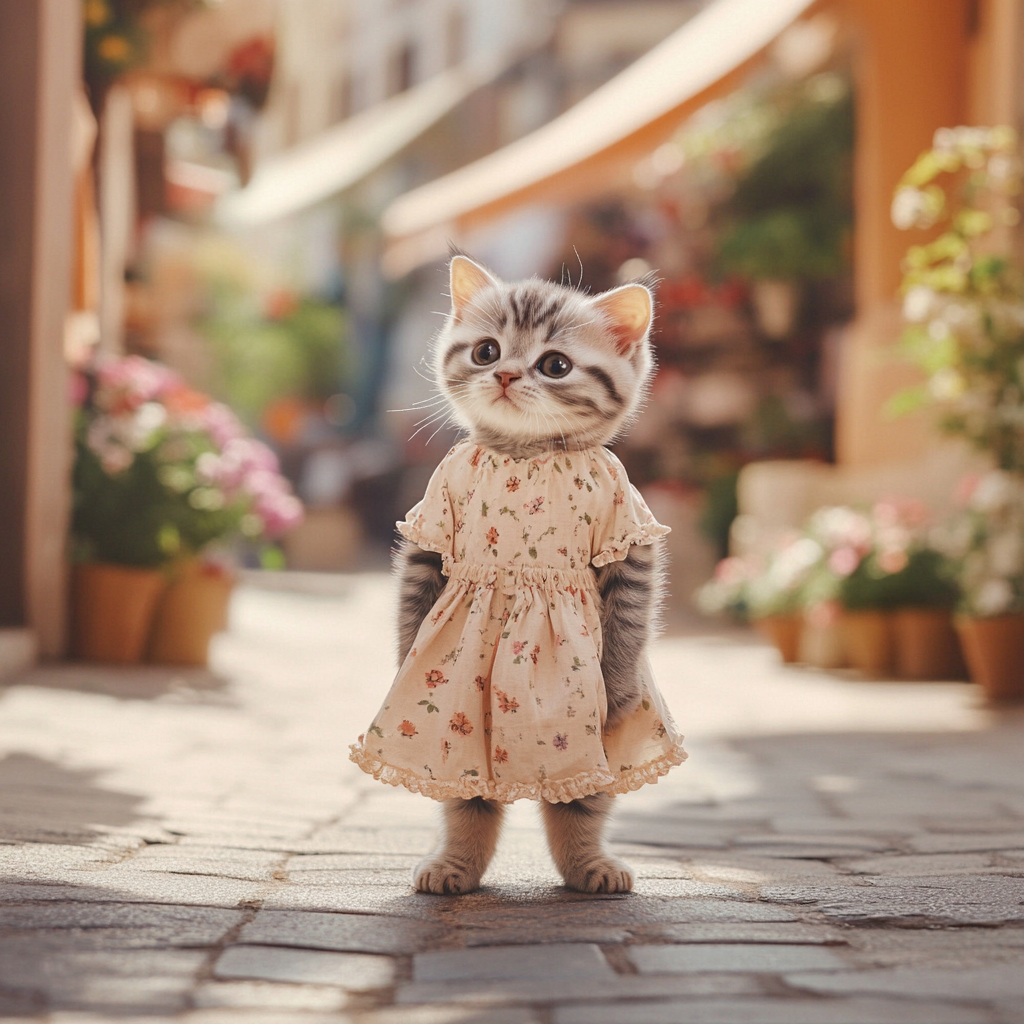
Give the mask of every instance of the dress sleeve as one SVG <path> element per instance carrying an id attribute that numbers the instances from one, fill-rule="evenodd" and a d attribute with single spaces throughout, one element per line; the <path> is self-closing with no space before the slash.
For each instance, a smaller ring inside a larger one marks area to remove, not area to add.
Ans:
<path id="1" fill-rule="evenodd" d="M 611 562 L 624 560 L 631 545 L 650 545 L 658 538 L 669 533 L 670 528 L 657 522 L 638 491 L 628 480 L 624 468 L 616 457 L 608 452 L 596 469 L 604 494 L 602 506 L 594 517 L 592 535 L 592 566 L 599 568 Z"/>
<path id="2" fill-rule="evenodd" d="M 452 555 L 454 547 L 454 504 L 451 498 L 451 484 L 450 479 L 453 467 L 454 448 L 438 466 L 432 475 L 423 498 L 407 514 L 405 520 L 395 523 L 401 535 L 423 549 L 445 555 Z"/>

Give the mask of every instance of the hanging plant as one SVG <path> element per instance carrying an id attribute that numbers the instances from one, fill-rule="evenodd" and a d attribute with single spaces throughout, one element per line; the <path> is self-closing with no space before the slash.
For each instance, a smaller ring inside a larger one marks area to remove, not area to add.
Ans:
<path id="1" fill-rule="evenodd" d="M 145 15 L 156 7 L 175 8 L 184 11 L 206 6 L 209 0 L 83 0 L 84 42 L 84 76 L 89 86 L 90 97 L 95 108 L 99 107 L 106 91 L 117 78 L 143 63 L 147 58 L 150 40 L 145 24 Z"/>

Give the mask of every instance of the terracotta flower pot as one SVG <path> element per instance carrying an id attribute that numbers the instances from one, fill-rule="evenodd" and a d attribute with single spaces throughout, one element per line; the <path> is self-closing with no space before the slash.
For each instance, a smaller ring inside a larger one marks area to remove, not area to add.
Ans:
<path id="1" fill-rule="evenodd" d="M 997 703 L 1024 699 L 1024 614 L 983 617 L 957 616 L 955 625 L 960 637 L 972 681 L 980 685 L 989 701 Z"/>
<path id="2" fill-rule="evenodd" d="M 967 679 L 967 672 L 950 612 L 942 609 L 916 608 L 902 608 L 895 611 L 892 618 L 895 646 L 895 661 L 897 674 L 900 679 L 918 680 Z"/>
<path id="3" fill-rule="evenodd" d="M 872 675 L 881 676 L 891 674 L 893 670 L 893 639 L 890 613 L 877 610 L 852 611 L 844 610 L 840 622 L 846 659 L 851 667 Z"/>
<path id="4" fill-rule="evenodd" d="M 776 647 L 784 663 L 796 663 L 799 659 L 799 651 L 803 622 L 801 614 L 781 614 L 760 617 L 754 621 L 755 628 Z"/>
<path id="5" fill-rule="evenodd" d="M 157 609 L 148 654 L 148 661 L 158 663 L 202 666 L 207 664 L 211 639 L 217 633 L 226 628 L 228 607 L 235 580 L 225 573 L 207 568 L 198 563 L 189 563 L 166 589 Z"/>
<path id="6" fill-rule="evenodd" d="M 160 571 L 105 563 L 85 563 L 74 566 L 72 586 L 72 649 L 75 657 L 84 660 L 118 663 L 136 663 L 142 660 L 150 634 L 157 602 L 166 584 L 165 578 Z"/>

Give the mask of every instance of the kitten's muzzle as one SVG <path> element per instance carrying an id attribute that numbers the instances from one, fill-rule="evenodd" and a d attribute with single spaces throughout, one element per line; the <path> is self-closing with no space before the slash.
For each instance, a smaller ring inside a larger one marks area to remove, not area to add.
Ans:
<path id="1" fill-rule="evenodd" d="M 500 383 L 504 393 L 512 382 L 521 379 L 521 374 L 508 371 L 495 371 L 494 376 Z"/>

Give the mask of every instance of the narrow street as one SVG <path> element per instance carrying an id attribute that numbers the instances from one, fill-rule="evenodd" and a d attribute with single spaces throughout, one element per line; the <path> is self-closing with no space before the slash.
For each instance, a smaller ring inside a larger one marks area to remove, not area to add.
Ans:
<path id="1" fill-rule="evenodd" d="M 42 667 L 8 683 L 0 698 L 0 1017 L 82 1024 L 117 1021 L 420 1024 L 1024 1024 L 1024 716 L 983 710 L 969 685 L 875 683 L 778 665 L 775 653 L 746 632 L 665 636 L 652 653 L 657 678 L 687 739 L 690 760 L 657 785 L 618 800 L 614 846 L 638 870 L 635 894 L 594 898 L 564 891 L 548 859 L 533 805 L 517 804 L 482 891 L 459 899 L 415 894 L 408 883 L 411 867 L 433 842 L 434 805 L 422 797 L 380 786 L 347 761 L 347 745 L 369 722 L 392 675 L 392 588 L 387 575 L 323 577 L 319 593 L 242 587 L 235 597 L 231 632 L 217 640 L 212 671 L 116 670 L 93 666 Z"/>

